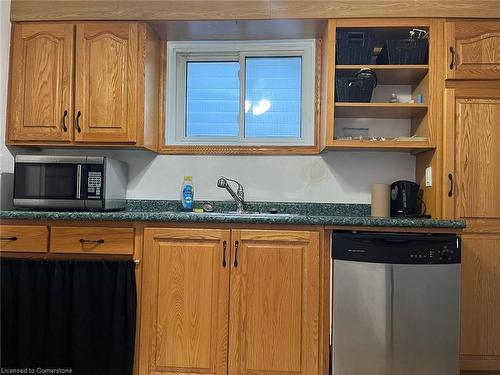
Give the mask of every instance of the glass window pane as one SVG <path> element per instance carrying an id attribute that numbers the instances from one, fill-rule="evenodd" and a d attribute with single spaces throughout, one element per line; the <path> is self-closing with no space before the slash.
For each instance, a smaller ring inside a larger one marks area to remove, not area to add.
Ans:
<path id="1" fill-rule="evenodd" d="M 301 134 L 301 83 L 302 57 L 247 57 L 246 62 L 245 119 L 245 137 L 288 137 L 299 138 Z"/>
<path id="2" fill-rule="evenodd" d="M 185 136 L 190 137 L 205 137 L 238 136 L 239 130 L 239 106 L 240 84 L 238 76 L 239 68 L 239 62 L 188 62 L 186 68 L 186 123 Z"/>

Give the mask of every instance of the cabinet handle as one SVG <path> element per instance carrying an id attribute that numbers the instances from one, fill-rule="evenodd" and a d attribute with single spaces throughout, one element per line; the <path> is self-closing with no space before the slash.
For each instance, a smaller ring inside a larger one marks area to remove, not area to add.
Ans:
<path id="1" fill-rule="evenodd" d="M 75 125 L 78 133 L 81 133 L 81 129 L 79 125 L 79 119 L 81 116 L 81 111 L 78 111 L 77 113 Z"/>
<path id="2" fill-rule="evenodd" d="M 87 243 L 91 243 L 100 244 L 104 243 L 104 240 L 103 239 L 93 240 L 81 239 L 78 241 L 82 244 Z"/>
<path id="3" fill-rule="evenodd" d="M 234 267 L 238 267 L 238 258 L 237 260 L 238 253 L 239 241 L 235 241 L 235 252 Z"/>
<path id="4" fill-rule="evenodd" d="M 222 266 L 225 267 L 226 267 L 227 263 L 226 262 L 226 254 L 227 242 L 225 241 L 223 241 L 223 259 Z"/>
<path id="5" fill-rule="evenodd" d="M 451 58 L 450 67 L 449 65 L 450 70 L 453 70 L 455 63 L 455 52 L 453 46 L 451 46 L 450 45 L 449 50 L 451 54 Z"/>
<path id="6" fill-rule="evenodd" d="M 15 236 L 11 236 L 13 237 L 0 237 L 0 241 L 16 241 L 19 239 Z"/>
<path id="7" fill-rule="evenodd" d="M 450 172 L 448 175 L 448 176 L 450 183 L 450 189 L 448 193 L 448 197 L 452 197 L 453 193 L 454 184 L 453 183 L 453 176 Z"/>
<path id="8" fill-rule="evenodd" d="M 66 109 L 63 114 L 62 121 L 62 127 L 64 132 L 67 132 L 66 120 L 67 114 L 68 116 L 68 112 Z"/>

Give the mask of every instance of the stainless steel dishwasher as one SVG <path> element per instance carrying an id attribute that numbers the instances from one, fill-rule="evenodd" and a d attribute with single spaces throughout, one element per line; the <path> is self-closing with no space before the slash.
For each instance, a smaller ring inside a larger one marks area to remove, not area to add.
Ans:
<path id="1" fill-rule="evenodd" d="M 332 357 L 332 375 L 459 375 L 459 322 L 460 300 L 460 243 L 458 237 L 451 235 L 442 235 L 351 232 L 340 232 L 333 235 Z"/>

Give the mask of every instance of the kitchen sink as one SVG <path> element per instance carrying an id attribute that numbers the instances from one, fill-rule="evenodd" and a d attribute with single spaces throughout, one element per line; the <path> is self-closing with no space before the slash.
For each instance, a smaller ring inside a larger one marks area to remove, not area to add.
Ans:
<path id="1" fill-rule="evenodd" d="M 291 213 L 273 213 L 269 212 L 249 211 L 244 211 L 240 212 L 236 211 L 223 211 L 219 212 L 204 212 L 204 214 L 215 215 L 220 215 L 241 216 L 274 216 L 278 217 L 289 216 L 299 216 L 299 214 Z"/>

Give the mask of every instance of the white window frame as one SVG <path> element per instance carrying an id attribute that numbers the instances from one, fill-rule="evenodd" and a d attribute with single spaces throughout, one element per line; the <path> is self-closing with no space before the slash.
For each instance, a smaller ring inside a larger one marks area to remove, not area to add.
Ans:
<path id="1" fill-rule="evenodd" d="M 167 121 L 165 135 L 165 141 L 167 145 L 174 145 L 257 146 L 309 146 L 314 145 L 315 122 L 315 39 L 302 39 L 298 40 L 237 41 L 231 41 L 205 42 L 201 41 L 179 42 L 173 41 L 167 43 Z M 274 137 L 244 138 L 245 106 L 245 86 L 246 82 L 245 63 L 246 57 L 285 57 L 288 56 L 300 56 L 302 60 L 301 95 L 301 126 L 300 137 Z M 186 93 L 186 65 L 188 61 L 232 61 L 240 63 L 240 90 L 239 137 L 186 137 L 185 133 L 186 125 L 185 117 Z"/>

